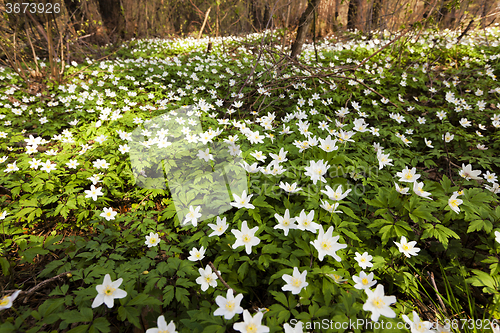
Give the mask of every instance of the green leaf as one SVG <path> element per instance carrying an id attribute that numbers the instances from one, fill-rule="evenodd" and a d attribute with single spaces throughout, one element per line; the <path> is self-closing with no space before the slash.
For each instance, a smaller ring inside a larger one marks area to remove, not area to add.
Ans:
<path id="1" fill-rule="evenodd" d="M 485 287 L 482 292 L 493 293 L 497 292 L 499 286 L 498 281 L 497 281 L 491 276 L 487 273 L 476 269 L 473 269 L 470 271 L 476 275 L 466 280 L 474 286 L 481 287 Z"/>
<path id="2" fill-rule="evenodd" d="M 185 307 L 189 307 L 189 298 L 187 297 L 189 294 L 188 290 L 187 290 L 184 288 L 176 287 L 175 290 L 175 297 L 178 302 L 182 303 Z"/>
<path id="3" fill-rule="evenodd" d="M 360 218 L 354 214 L 354 213 L 350 207 L 339 205 L 341 206 L 337 207 L 350 217 L 356 220 L 360 220 Z"/>
<path id="4" fill-rule="evenodd" d="M 484 229 L 487 233 L 491 232 L 493 226 L 491 222 L 487 220 L 482 220 L 478 219 L 471 222 L 470 222 L 468 230 L 467 228 L 467 233 L 470 233 L 476 231 L 480 231 Z"/>
<path id="5" fill-rule="evenodd" d="M 418 223 L 420 221 L 417 219 L 414 217 L 429 221 L 439 221 L 430 213 L 430 209 L 426 206 L 424 205 L 420 205 L 411 212 L 410 216 L 414 221 L 414 222 Z"/>
<path id="6" fill-rule="evenodd" d="M 87 328 L 89 327 L 88 323 L 87 325 L 82 325 L 74 328 L 66 332 L 69 333 L 82 333 L 87 332 Z"/>
<path id="7" fill-rule="evenodd" d="M 237 273 L 238 273 L 239 280 L 242 281 L 247 274 L 249 269 L 249 265 L 248 262 L 244 262 L 238 269 Z"/>
<path id="8" fill-rule="evenodd" d="M 286 307 L 288 308 L 288 301 L 284 293 L 275 291 L 270 291 L 270 292 L 274 297 L 275 299 Z"/>
<path id="9" fill-rule="evenodd" d="M 256 199 L 251 202 L 255 207 L 263 207 L 271 209 L 273 211 L 275 211 L 274 207 L 269 204 L 265 201 L 265 196 L 261 195 L 256 198 Z"/>
<path id="10" fill-rule="evenodd" d="M 2 269 L 2 272 L 4 276 L 8 276 L 10 273 L 9 268 L 10 270 L 10 264 L 8 260 L 4 257 L 0 257 L 0 265 Z"/>
<path id="11" fill-rule="evenodd" d="M 119 320 L 123 321 L 127 320 L 135 326 L 140 329 L 142 327 L 139 320 L 140 316 L 140 313 L 138 309 L 133 307 L 125 306 L 120 306 L 118 309 L 118 316 Z"/>
<path id="12" fill-rule="evenodd" d="M 226 332 L 226 330 L 225 326 L 217 325 L 210 325 L 205 327 L 202 333 L 222 333 Z"/>
<path id="13" fill-rule="evenodd" d="M 95 329 L 102 333 L 107 333 L 111 332 L 111 329 L 109 328 L 110 324 L 106 318 L 102 317 L 99 317 L 94 320 L 90 329 Z"/>
<path id="14" fill-rule="evenodd" d="M 174 286 L 170 285 L 167 285 L 164 289 L 163 298 L 164 302 L 165 303 L 163 304 L 168 306 L 172 301 L 175 295 L 174 290 Z"/>

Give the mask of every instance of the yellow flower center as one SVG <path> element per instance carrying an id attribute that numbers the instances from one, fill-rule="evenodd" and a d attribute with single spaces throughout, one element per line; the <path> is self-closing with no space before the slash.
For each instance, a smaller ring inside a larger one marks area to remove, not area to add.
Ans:
<path id="1" fill-rule="evenodd" d="M 366 285 L 368 284 L 368 279 L 367 278 L 363 278 L 362 281 L 363 284 Z"/>
<path id="2" fill-rule="evenodd" d="M 321 247 L 326 250 L 329 250 L 331 247 L 331 243 L 326 241 L 324 241 L 321 243 Z"/>
<path id="3" fill-rule="evenodd" d="M 295 287 L 301 287 L 299 286 L 303 283 L 302 282 L 301 280 L 296 278 L 292 278 L 292 285 Z"/>
<path id="4" fill-rule="evenodd" d="M 112 286 L 107 286 L 105 290 L 104 289 L 104 293 L 108 296 L 111 296 L 114 292 L 117 289 L 110 287 Z"/>
<path id="5" fill-rule="evenodd" d="M 402 246 L 405 251 L 407 251 L 411 248 L 406 244 L 405 244 L 403 245 Z"/>
<path id="6" fill-rule="evenodd" d="M 246 234 L 242 237 L 243 242 L 247 243 L 250 242 L 251 238 L 250 235 Z"/>
<path id="7" fill-rule="evenodd" d="M 257 331 L 257 326 L 255 324 L 251 324 L 246 327 L 246 333 L 256 333 Z"/>
<path id="8" fill-rule="evenodd" d="M 3 297 L 0 301 L 0 306 L 6 306 L 9 302 L 9 298 L 8 300 L 7 296 Z"/>
<path id="9" fill-rule="evenodd" d="M 385 304 L 385 303 L 380 297 L 376 297 L 378 298 L 375 298 L 372 302 L 373 305 L 378 308 L 382 308 Z"/>
<path id="10" fill-rule="evenodd" d="M 235 302 L 233 301 L 227 301 L 226 305 L 225 306 L 228 311 L 233 311 L 233 310 L 235 306 Z"/>

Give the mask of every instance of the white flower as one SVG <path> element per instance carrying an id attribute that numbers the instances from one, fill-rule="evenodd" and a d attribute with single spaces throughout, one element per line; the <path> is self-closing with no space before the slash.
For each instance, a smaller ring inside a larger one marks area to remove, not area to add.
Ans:
<path id="1" fill-rule="evenodd" d="M 97 196 L 103 195 L 102 190 L 101 192 L 102 187 L 99 187 L 97 188 L 93 185 L 91 185 L 91 189 L 89 190 L 85 190 L 85 194 L 86 194 L 85 198 L 90 198 L 90 197 L 95 201 L 97 200 Z"/>
<path id="2" fill-rule="evenodd" d="M 314 184 L 319 180 L 323 182 L 324 183 L 326 183 L 326 179 L 323 176 L 327 171 L 330 167 L 327 162 L 322 161 L 324 160 L 320 160 L 316 162 L 314 161 L 310 161 L 310 165 L 309 167 L 305 167 L 306 172 L 305 175 L 310 177 Z"/>
<path id="3" fill-rule="evenodd" d="M 463 200 L 456 198 L 458 197 L 458 193 L 455 193 L 449 198 L 448 203 L 449 207 L 456 213 L 458 214 L 460 212 L 460 208 L 458 206 L 462 204 L 463 202 Z"/>
<path id="4" fill-rule="evenodd" d="M 173 321 L 172 321 L 167 325 L 166 321 L 163 315 L 162 315 L 158 317 L 157 322 L 157 328 L 150 328 L 146 330 L 146 333 L 177 333 L 175 325 Z"/>
<path id="5" fill-rule="evenodd" d="M 226 299 L 222 296 L 217 296 L 215 300 L 219 307 L 214 313 L 215 316 L 224 316 L 225 319 L 228 320 L 233 318 L 235 314 L 243 313 L 243 309 L 240 305 L 241 301 L 243 298 L 243 294 L 239 294 L 235 297 L 232 289 L 228 289 Z"/>
<path id="6" fill-rule="evenodd" d="M 336 150 L 340 147 L 336 146 L 337 139 L 332 140 L 330 135 L 325 139 L 319 139 L 321 143 L 319 147 L 324 151 L 326 152 L 330 152 Z"/>
<path id="7" fill-rule="evenodd" d="M 489 172 L 491 171 L 487 170 L 483 177 L 487 182 L 494 183 L 497 181 L 497 177 L 495 173 L 491 173 Z"/>
<path id="8" fill-rule="evenodd" d="M 199 213 L 201 206 L 197 206 L 196 208 L 192 208 L 194 207 L 192 206 L 189 207 L 189 212 L 186 214 L 185 219 L 183 223 L 183 225 L 186 225 L 190 223 L 194 226 L 196 227 L 197 225 L 198 217 L 199 219 L 202 215 L 203 214 Z"/>
<path id="9" fill-rule="evenodd" d="M 102 209 L 105 210 L 99 215 L 109 221 L 110 220 L 114 220 L 116 215 L 118 213 L 111 208 L 106 208 Z"/>
<path id="10" fill-rule="evenodd" d="M 358 278 L 358 276 L 353 276 L 352 278 L 355 283 L 354 288 L 361 290 L 365 290 L 370 288 L 377 283 L 377 281 L 373 279 L 374 274 L 372 271 L 371 273 L 367 275 L 364 271 L 361 271 Z"/>
<path id="11" fill-rule="evenodd" d="M 453 140 L 454 136 L 455 135 L 448 133 L 450 132 L 446 132 L 445 136 L 444 134 L 443 137 L 443 141 L 444 139 L 446 143 L 447 143 Z"/>
<path id="12" fill-rule="evenodd" d="M 303 333 L 303 322 L 300 321 L 295 324 L 295 327 L 292 327 L 290 324 L 286 323 L 283 325 L 284 331 L 284 333 Z"/>
<path id="13" fill-rule="evenodd" d="M 331 213 L 343 213 L 342 211 L 338 211 L 336 210 L 340 204 L 341 203 L 337 202 L 332 205 L 327 201 L 325 200 L 326 201 L 321 200 L 322 205 L 321 203 L 320 207 L 326 210 Z"/>
<path id="14" fill-rule="evenodd" d="M 392 165 L 390 166 L 394 165 L 390 162 L 394 161 L 388 157 L 391 155 L 387 154 L 383 154 L 382 152 L 378 152 L 377 154 L 377 158 L 379 162 L 379 170 L 381 170 L 384 166 L 388 165 Z"/>
<path id="15" fill-rule="evenodd" d="M 425 143 L 427 147 L 431 148 L 435 148 L 432 146 L 432 141 L 427 139 L 428 138 L 424 138 Z"/>
<path id="16" fill-rule="evenodd" d="M 462 118 L 459 122 L 461 126 L 463 126 L 465 128 L 469 127 L 470 125 L 471 127 L 471 122 L 466 118 Z"/>
<path id="17" fill-rule="evenodd" d="M 482 173 L 481 172 L 480 170 L 472 170 L 472 168 L 471 164 L 468 164 L 466 167 L 465 164 L 462 164 L 462 170 L 460 170 L 459 175 L 467 180 L 469 180 L 473 179 L 477 180 L 482 179 L 478 176 Z"/>
<path id="18" fill-rule="evenodd" d="M 429 192 L 425 192 L 423 189 L 423 187 L 424 183 L 415 181 L 413 185 L 413 189 L 414 193 L 421 197 L 426 198 L 431 200 L 433 199 L 428 197 L 432 194 Z"/>
<path id="19" fill-rule="evenodd" d="M 93 166 L 98 169 L 102 168 L 106 169 L 111 165 L 104 159 L 97 159 L 97 160 L 93 162 Z"/>
<path id="20" fill-rule="evenodd" d="M 296 219 L 294 218 L 290 218 L 289 208 L 288 210 L 287 208 L 283 217 L 275 213 L 274 217 L 278 220 L 278 224 L 276 225 L 275 225 L 274 229 L 281 229 L 284 231 L 284 235 L 287 236 L 290 229 L 296 229 L 297 225 L 294 223 Z"/>
<path id="21" fill-rule="evenodd" d="M 216 224 L 208 224 L 209 227 L 213 230 L 214 230 L 209 236 L 209 237 L 216 236 L 221 236 L 227 229 L 229 225 L 226 222 L 226 217 L 225 217 L 221 220 L 219 216 L 217 216 L 217 220 Z"/>
<path id="22" fill-rule="evenodd" d="M 396 314 L 389 306 L 397 301 L 395 296 L 384 296 L 384 286 L 379 284 L 374 291 L 367 289 L 365 291 L 368 297 L 364 305 L 363 306 L 363 310 L 372 312 L 371 320 L 377 322 L 381 314 L 382 315 L 389 318 L 395 318 Z"/>
<path id="23" fill-rule="evenodd" d="M 359 266 L 363 269 L 364 269 L 368 267 L 373 267 L 373 263 L 371 263 L 371 261 L 373 258 L 372 256 L 367 253 L 369 252 L 363 252 L 365 253 L 361 254 L 358 252 L 356 252 L 355 255 L 355 259 L 358 263 Z"/>
<path id="24" fill-rule="evenodd" d="M 241 246 L 245 246 L 246 253 L 249 254 L 252 252 L 252 246 L 256 246 L 260 243 L 260 239 L 254 235 L 258 229 L 258 227 L 256 227 L 249 229 L 247 225 L 247 221 L 242 221 L 241 231 L 236 229 L 230 230 L 236 237 L 236 241 L 231 248 L 235 249 Z"/>
<path id="25" fill-rule="evenodd" d="M 407 240 L 405 236 L 401 236 L 401 240 L 399 243 L 394 241 L 394 242 L 398 247 L 399 251 L 405 255 L 407 257 L 416 256 L 417 254 L 420 250 L 420 248 L 416 247 L 415 246 L 417 242 L 415 241 L 407 242 Z"/>
<path id="26" fill-rule="evenodd" d="M 314 222 L 313 223 L 314 215 L 314 210 L 312 210 L 307 214 L 306 214 L 304 209 L 303 209 L 298 217 L 295 218 L 297 222 L 297 227 L 298 229 L 303 231 L 307 230 L 313 233 L 316 233 L 319 228 L 321 227 L 318 223 Z"/>
<path id="27" fill-rule="evenodd" d="M 396 173 L 397 176 L 400 177 L 399 181 L 402 182 L 409 182 L 413 183 L 414 182 L 418 179 L 420 178 L 420 174 L 416 174 L 416 169 L 414 166 L 411 170 L 406 166 L 404 170 L 401 172 Z"/>
<path id="28" fill-rule="evenodd" d="M 293 183 L 290 185 L 289 183 L 285 182 L 286 183 L 280 182 L 279 187 L 285 191 L 289 193 L 295 193 L 303 189 L 302 188 L 296 186 L 298 185 L 297 183 Z"/>
<path id="29" fill-rule="evenodd" d="M 347 191 L 343 193 L 342 190 L 342 185 L 339 185 L 335 191 L 329 186 L 327 185 L 325 186 L 326 190 L 321 190 L 322 193 L 326 194 L 329 198 L 331 200 L 338 201 L 343 199 L 353 190 L 351 189 L 345 190 Z"/>
<path id="30" fill-rule="evenodd" d="M 500 231 L 495 231 L 495 238 L 496 236 L 495 240 L 499 243 L 500 243 Z"/>
<path id="31" fill-rule="evenodd" d="M 282 278 L 287 284 L 282 287 L 283 292 L 284 291 L 291 291 L 293 295 L 294 294 L 299 294 L 302 289 L 302 288 L 306 288 L 308 286 L 308 282 L 306 282 L 307 269 L 300 273 L 297 267 L 294 267 L 292 276 L 287 274 L 283 274 Z"/>
<path id="32" fill-rule="evenodd" d="M 254 209 L 255 207 L 254 205 L 250 204 L 250 200 L 253 195 L 254 194 L 247 196 L 246 191 L 247 190 L 244 190 L 241 196 L 239 196 L 233 193 L 233 196 L 235 200 L 235 202 L 231 202 L 230 205 L 237 208 L 241 208 Z"/>
<path id="33" fill-rule="evenodd" d="M 213 271 L 212 273 L 212 269 L 208 264 L 205 269 L 201 268 L 199 268 L 200 277 L 198 277 L 195 282 L 201 285 L 201 291 L 205 291 L 211 286 L 215 288 L 217 285 L 217 276 Z"/>
<path id="34" fill-rule="evenodd" d="M 65 164 L 69 167 L 68 168 L 76 169 L 76 168 L 79 164 L 77 160 L 70 160 Z"/>
<path id="35" fill-rule="evenodd" d="M 208 147 L 205 151 L 201 150 L 200 149 L 197 155 L 198 158 L 201 159 L 205 160 L 205 162 L 208 162 L 209 160 L 213 160 L 213 155 L 209 153 L 209 149 Z"/>
<path id="36" fill-rule="evenodd" d="M 317 239 L 311 243 L 316 249 L 318 252 L 318 258 L 321 262 L 325 255 L 329 255 L 333 257 L 340 263 L 341 259 L 336 253 L 336 251 L 347 247 L 347 245 L 338 243 L 339 236 L 332 237 L 333 227 L 334 226 L 330 226 L 325 234 L 323 227 L 319 227 L 319 234 Z"/>
<path id="37" fill-rule="evenodd" d="M 50 160 L 45 161 L 47 162 L 41 164 L 42 167 L 39 169 L 42 171 L 47 171 L 45 172 L 49 173 L 57 168 L 55 162 L 53 165 L 50 161 Z"/>
<path id="38" fill-rule="evenodd" d="M 124 279 L 120 278 L 113 282 L 111 279 L 109 274 L 106 274 L 103 281 L 103 284 L 95 286 L 98 294 L 94 300 L 91 307 L 95 308 L 99 306 L 104 302 L 108 308 L 112 308 L 114 304 L 114 300 L 115 298 L 119 299 L 123 298 L 127 296 L 127 292 L 123 290 L 118 288 Z"/>
<path id="39" fill-rule="evenodd" d="M 445 118 L 446 116 L 446 112 L 444 111 L 439 111 L 441 112 L 437 112 L 437 117 L 441 120 Z"/>
<path id="40" fill-rule="evenodd" d="M 21 290 L 16 290 L 12 295 L 8 296 L 4 296 L 4 297 L 0 299 L 0 310 L 11 308 L 13 304 L 13 302 L 17 297 L 19 294 Z"/>
<path id="41" fill-rule="evenodd" d="M 150 232 L 149 236 L 146 236 L 146 239 L 145 244 L 149 247 L 147 248 L 153 247 L 158 245 L 160 241 L 159 235 L 156 233 Z"/>
<path id="42" fill-rule="evenodd" d="M 267 157 L 268 156 L 263 155 L 262 151 L 256 151 L 250 154 L 250 155 L 254 157 L 256 159 L 261 162 L 265 162 L 265 161 Z"/>
<path id="43" fill-rule="evenodd" d="M 396 190 L 401 194 L 408 195 L 409 188 L 408 187 L 406 188 L 400 188 L 398 184 L 396 182 L 395 184 Z"/>
<path id="44" fill-rule="evenodd" d="M 4 220 L 5 218 L 9 213 L 7 211 L 3 211 L 0 215 L 0 220 Z"/>
<path id="45" fill-rule="evenodd" d="M 265 333 L 269 332 L 269 328 L 261 324 L 263 316 L 263 312 L 258 312 L 252 317 L 248 310 L 243 310 L 243 322 L 234 323 L 233 328 L 238 331 L 244 333 Z"/>
<path id="46" fill-rule="evenodd" d="M 432 329 L 433 325 L 431 322 L 427 321 L 422 322 L 419 317 L 417 313 L 413 310 L 413 321 L 409 319 L 409 317 L 405 315 L 402 315 L 402 319 L 408 324 L 410 325 L 411 333 L 432 333 L 436 332 Z"/>
<path id="47" fill-rule="evenodd" d="M 187 259 L 191 261 L 195 262 L 199 260 L 201 261 L 205 256 L 205 251 L 206 251 L 203 246 L 202 246 L 199 251 L 197 248 L 193 248 L 189 253 L 190 255 Z"/>
<path id="48" fill-rule="evenodd" d="M 124 154 L 129 152 L 130 151 L 130 147 L 126 144 L 122 145 L 120 145 L 118 150 L 122 153 L 120 154 Z"/>

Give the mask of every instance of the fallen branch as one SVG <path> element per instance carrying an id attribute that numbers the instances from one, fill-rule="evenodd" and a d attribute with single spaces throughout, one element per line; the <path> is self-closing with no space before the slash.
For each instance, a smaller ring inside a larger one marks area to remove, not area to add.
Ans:
<path id="1" fill-rule="evenodd" d="M 215 267 L 212 262 L 208 262 L 209 265 L 220 280 L 224 286 L 228 289 L 233 290 L 233 294 L 235 292 L 234 289 L 229 286 L 221 276 L 220 274 Z"/>
<path id="2" fill-rule="evenodd" d="M 67 275 L 68 274 L 72 273 L 68 271 L 57 275 L 51 278 L 45 280 L 39 283 L 30 289 L 26 291 L 21 291 L 20 290 L 19 295 L 24 295 L 26 296 L 23 301 L 23 303 L 26 303 L 29 296 L 38 290 L 42 288 L 48 284 Z M 1 292 L 5 294 L 10 294 L 16 291 L 17 290 L 5 290 Z"/>
<path id="3" fill-rule="evenodd" d="M 440 304 L 446 316 L 448 316 L 446 309 L 446 308 L 443 301 L 441 297 L 438 289 L 434 279 L 434 273 L 432 272 L 430 272 L 429 276 L 430 276 L 432 284 L 436 292 L 437 297 Z"/>

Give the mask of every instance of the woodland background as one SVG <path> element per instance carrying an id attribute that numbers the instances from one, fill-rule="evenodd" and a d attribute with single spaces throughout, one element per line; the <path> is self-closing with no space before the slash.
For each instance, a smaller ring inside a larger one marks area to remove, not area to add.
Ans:
<path id="1" fill-rule="evenodd" d="M 176 36 L 186 37 L 190 35 L 197 36 L 203 23 L 206 13 L 210 9 L 204 32 L 213 37 L 253 33 L 268 29 L 284 28 L 288 31 L 295 31 L 299 25 L 301 16 L 305 11 L 309 2 L 316 10 L 314 20 L 309 32 L 319 38 L 337 33 L 344 30 L 358 30 L 366 33 L 377 30 L 397 31 L 406 25 L 420 22 L 442 29 L 465 29 L 469 24 L 479 28 L 484 28 L 497 22 L 500 1 L 496 0 L 311 0 L 248 0 L 241 1 L 229 0 L 49 0 L 54 3 L 59 2 L 62 8 L 60 15 L 7 14 L 5 5 L 9 2 L 34 2 L 29 0 L 0 0 L 0 12 L 3 17 L 0 21 L 1 40 L 5 49 L 6 40 L 12 42 L 15 33 L 19 43 L 25 37 L 29 28 L 34 46 L 42 49 L 47 40 L 42 30 L 53 27 L 53 37 L 60 39 L 54 42 L 64 46 L 111 43 L 134 38 L 162 38 Z M 38 4 L 48 0 L 37 0 Z M 7 55 L 1 54 L 4 60 Z"/>

